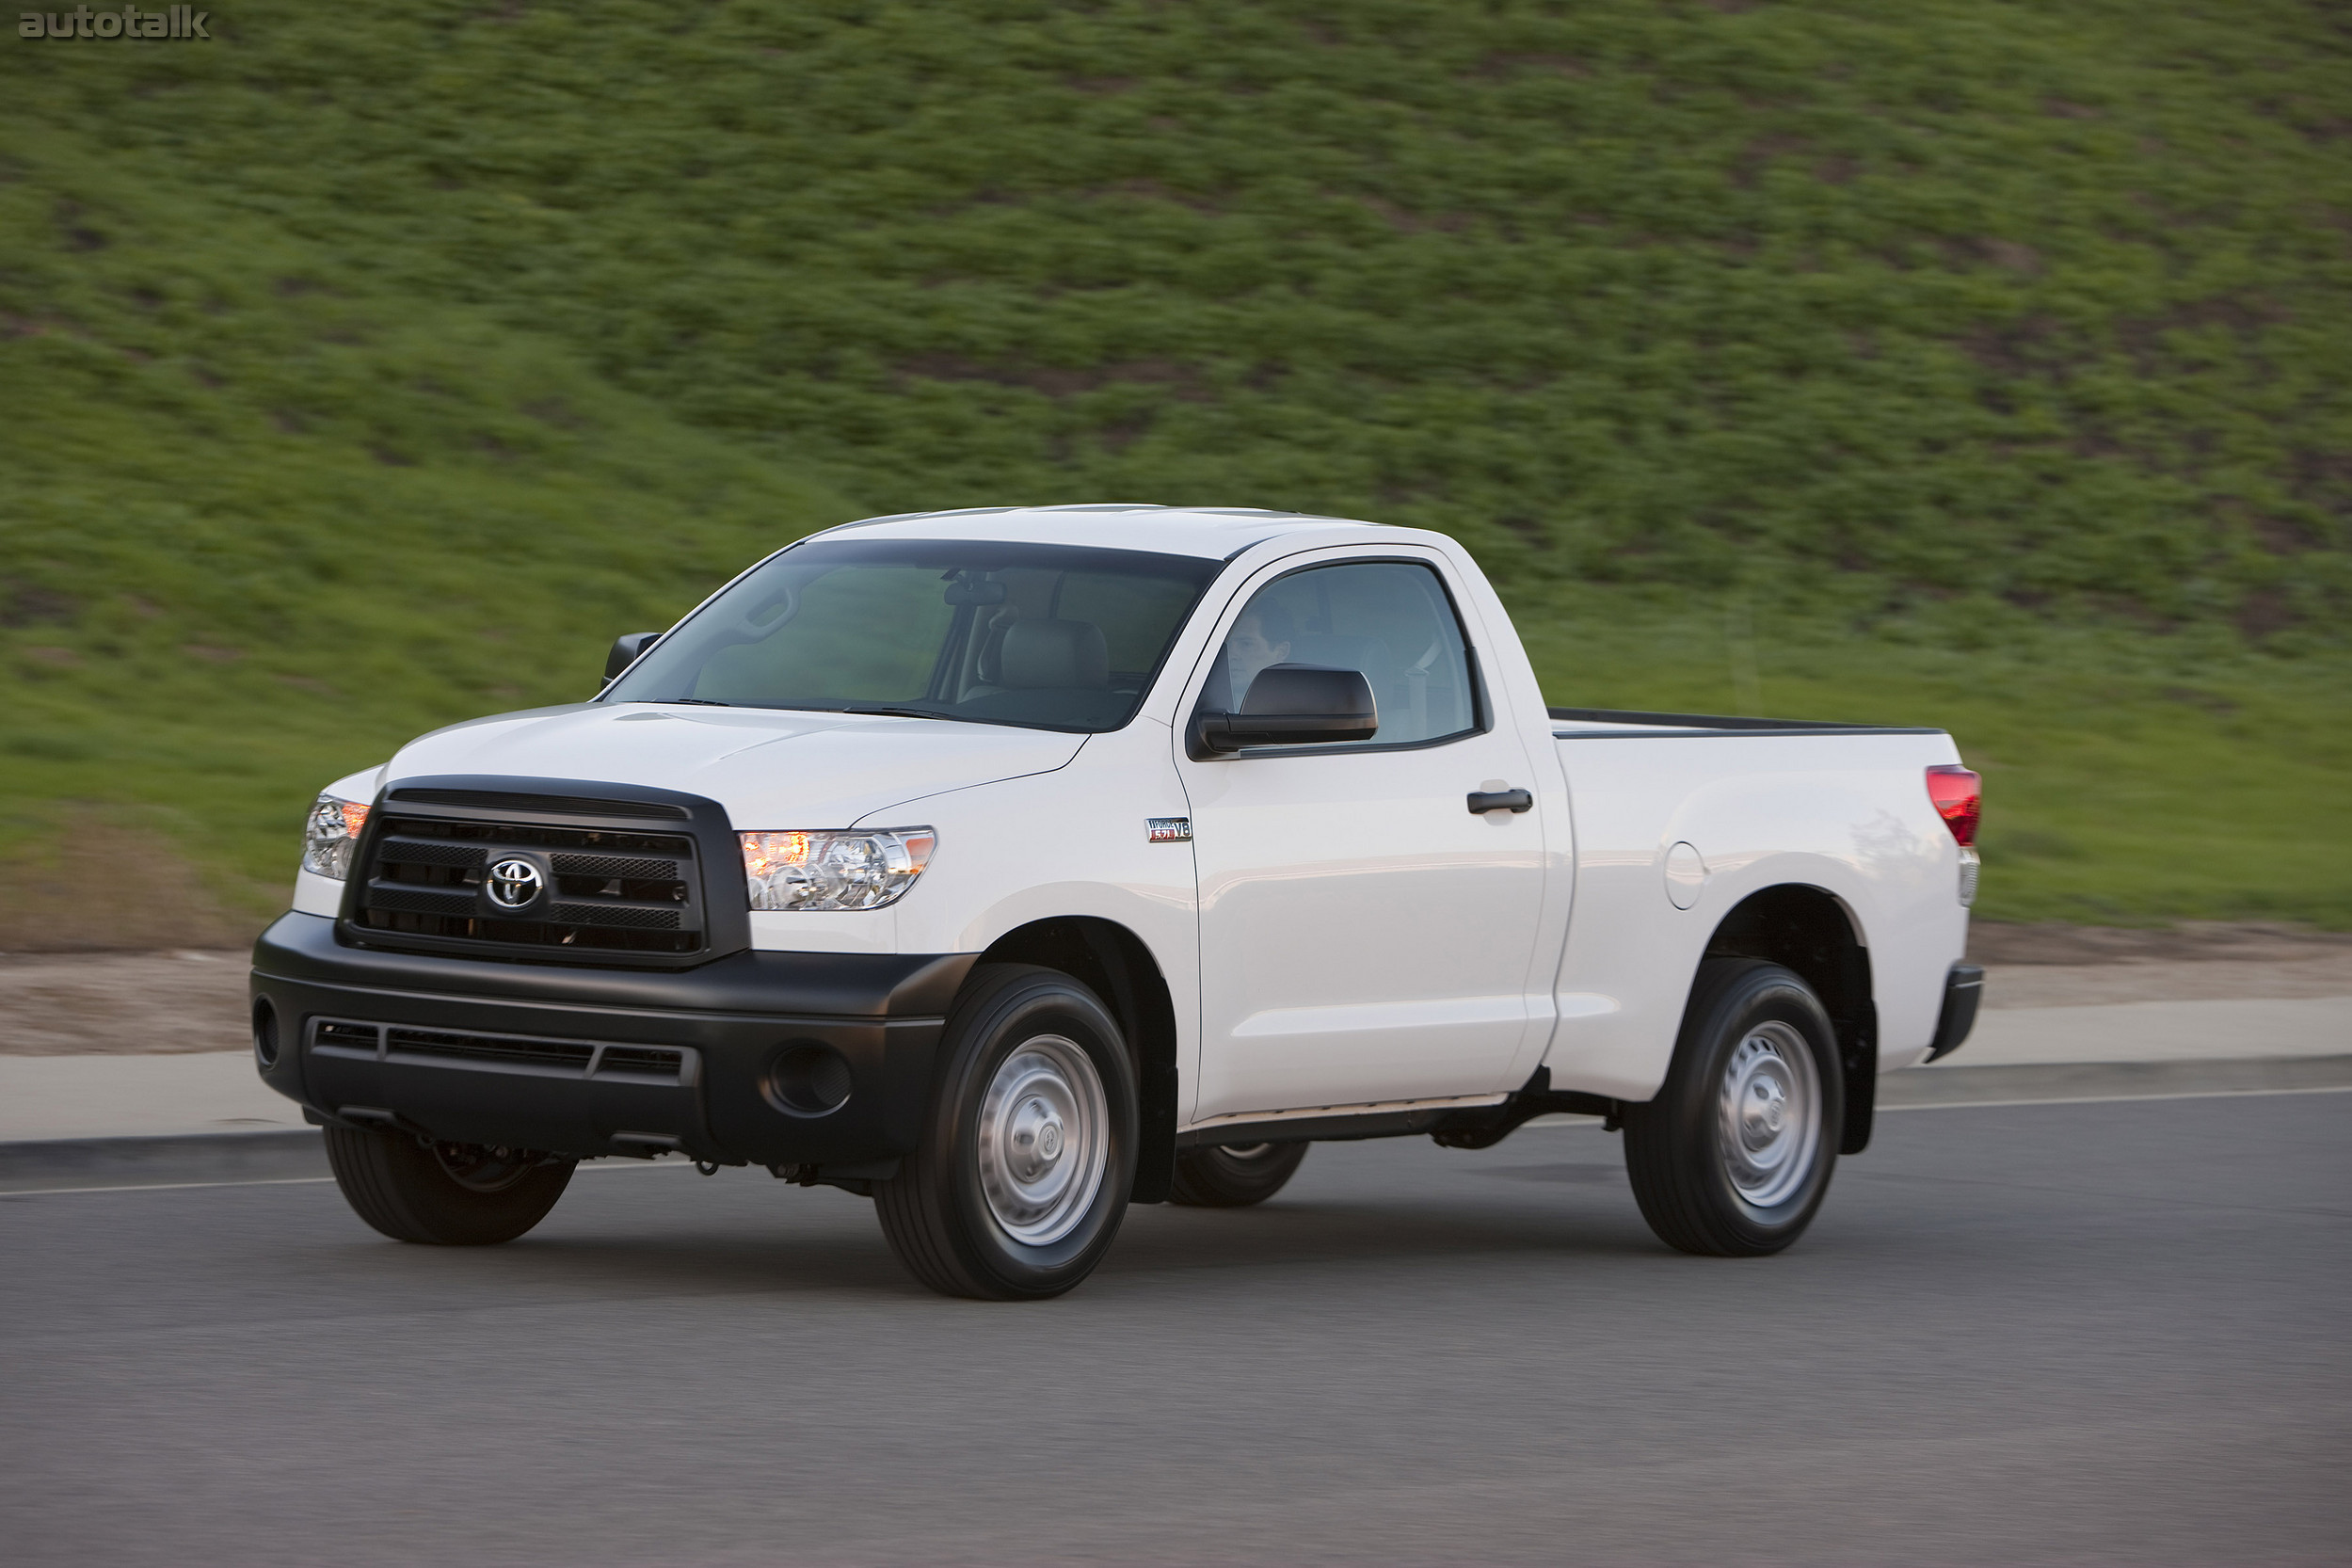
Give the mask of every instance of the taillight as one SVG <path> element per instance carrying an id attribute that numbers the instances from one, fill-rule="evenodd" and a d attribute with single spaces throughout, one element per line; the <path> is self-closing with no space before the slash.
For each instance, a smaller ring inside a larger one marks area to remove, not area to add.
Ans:
<path id="1" fill-rule="evenodd" d="M 1962 765 L 1932 765 L 1926 769 L 1926 784 L 1930 798 L 1960 846 L 1973 847 L 1981 813 L 1981 790 L 1979 775 Z"/>

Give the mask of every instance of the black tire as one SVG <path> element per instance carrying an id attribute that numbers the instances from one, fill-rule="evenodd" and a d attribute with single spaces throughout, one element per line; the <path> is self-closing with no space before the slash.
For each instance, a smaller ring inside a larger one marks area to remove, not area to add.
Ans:
<path id="1" fill-rule="evenodd" d="M 1279 1192 L 1297 1171 L 1310 1145 L 1304 1142 L 1235 1145 L 1209 1145 L 1180 1151 L 1176 1160 L 1169 1201 L 1183 1207 L 1235 1208 L 1258 1204 Z"/>
<path id="2" fill-rule="evenodd" d="M 325 1134 L 330 1165 L 341 1192 L 356 1213 L 374 1229 L 399 1241 L 441 1245 L 485 1245 L 507 1242 L 529 1231 L 547 1215 L 565 1191 L 575 1168 L 572 1162 L 543 1163 L 538 1155 L 453 1144 L 426 1145 L 405 1134 L 329 1126 Z"/>
<path id="3" fill-rule="evenodd" d="M 988 965 L 977 969 L 951 1011 L 920 1141 L 894 1178 L 875 1184 L 876 1206 L 884 1232 L 898 1257 L 921 1284 L 943 1294 L 992 1300 L 1034 1300 L 1058 1296 L 1085 1280 L 1110 1248 L 1125 1212 L 1135 1172 L 1138 1113 L 1135 1071 L 1116 1020 L 1090 989 L 1061 972 L 1025 965 Z"/>
<path id="4" fill-rule="evenodd" d="M 1659 1239 L 1685 1253 L 1751 1257 L 1780 1252 L 1802 1235 L 1825 1195 L 1834 1166 L 1843 1117 L 1843 1081 L 1832 1027 L 1816 995 L 1800 977 L 1784 968 L 1753 958 L 1707 959 L 1700 968 L 1666 1083 L 1654 1100 L 1625 1109 L 1624 1129 L 1628 1174 L 1641 1213 Z"/>

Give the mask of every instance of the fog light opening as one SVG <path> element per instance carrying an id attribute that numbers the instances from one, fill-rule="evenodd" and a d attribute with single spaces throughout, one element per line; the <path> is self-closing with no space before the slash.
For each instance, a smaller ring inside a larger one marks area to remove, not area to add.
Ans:
<path id="1" fill-rule="evenodd" d="M 264 997 L 255 1001 L 252 1012 L 252 1029 L 254 1052 L 260 1066 L 265 1069 L 275 1065 L 280 1054 L 278 1024 L 273 1004 Z"/>
<path id="2" fill-rule="evenodd" d="M 828 1047 L 811 1044 L 789 1048 L 769 1068 L 764 1086 L 768 1099 L 781 1111 L 797 1116 L 821 1116 L 838 1110 L 850 1096 L 853 1081 L 849 1065 L 840 1053 Z"/>

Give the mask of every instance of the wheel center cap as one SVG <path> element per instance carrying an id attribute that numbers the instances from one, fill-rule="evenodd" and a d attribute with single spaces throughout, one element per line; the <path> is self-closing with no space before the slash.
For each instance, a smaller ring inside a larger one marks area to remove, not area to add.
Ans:
<path id="1" fill-rule="evenodd" d="M 1786 1113 L 1785 1100 L 1778 1086 L 1767 1080 L 1759 1080 L 1752 1085 L 1748 1115 L 1751 1126 L 1768 1135 L 1775 1135 L 1783 1130 Z"/>
<path id="2" fill-rule="evenodd" d="M 1026 1182 L 1038 1180 L 1056 1164 L 1064 1148 L 1066 1133 L 1057 1110 L 1042 1096 L 1023 1099 L 1010 1119 L 1007 1132 L 1011 1147 L 1011 1162 L 1018 1179 Z"/>

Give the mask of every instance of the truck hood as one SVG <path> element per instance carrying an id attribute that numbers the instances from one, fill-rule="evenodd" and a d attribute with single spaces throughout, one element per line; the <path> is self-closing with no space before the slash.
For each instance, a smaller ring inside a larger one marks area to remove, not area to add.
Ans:
<path id="1" fill-rule="evenodd" d="M 893 806 L 935 793 L 1060 768 L 1077 754 L 1086 735 L 949 721 L 788 711 L 644 704 L 583 704 L 478 719 L 425 735 L 405 746 L 383 771 L 386 781 L 428 775 L 472 775 L 628 783 L 680 791 L 717 800 L 739 829 L 841 828 Z"/>

